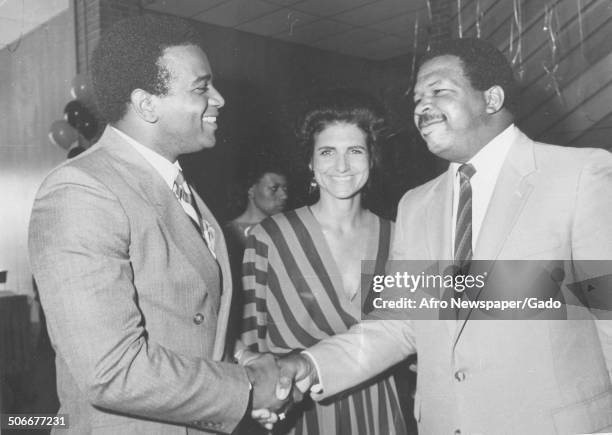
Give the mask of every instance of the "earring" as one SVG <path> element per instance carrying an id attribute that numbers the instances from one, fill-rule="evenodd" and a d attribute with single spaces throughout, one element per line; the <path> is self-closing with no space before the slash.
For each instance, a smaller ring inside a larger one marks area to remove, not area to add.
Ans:
<path id="1" fill-rule="evenodd" d="M 315 179 L 314 180 L 314 176 L 309 183 L 308 194 L 311 195 L 313 194 L 318 190 L 319 186 Z"/>

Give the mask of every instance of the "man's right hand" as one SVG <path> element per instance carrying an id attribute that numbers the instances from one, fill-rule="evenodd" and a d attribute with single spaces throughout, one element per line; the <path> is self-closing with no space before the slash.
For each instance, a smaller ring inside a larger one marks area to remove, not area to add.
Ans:
<path id="1" fill-rule="evenodd" d="M 280 400 L 286 400 L 290 393 L 294 384 L 303 393 L 312 389 L 313 394 L 320 392 L 320 385 L 318 385 L 318 376 L 314 364 L 308 356 L 304 354 L 291 354 L 281 358 L 277 362 L 279 369 L 280 367 L 278 382 L 276 386 L 276 397 Z"/>

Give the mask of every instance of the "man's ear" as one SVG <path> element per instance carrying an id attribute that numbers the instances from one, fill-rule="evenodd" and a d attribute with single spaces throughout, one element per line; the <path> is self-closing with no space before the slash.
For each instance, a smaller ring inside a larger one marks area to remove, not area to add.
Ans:
<path id="1" fill-rule="evenodd" d="M 253 185 L 248 189 L 247 193 L 247 197 L 250 199 L 252 199 L 254 196 L 254 185 Z"/>
<path id="2" fill-rule="evenodd" d="M 503 106 L 505 99 L 505 94 L 502 86 L 494 85 L 485 91 L 486 107 L 486 113 L 493 114 L 501 110 Z"/>
<path id="3" fill-rule="evenodd" d="M 155 107 L 153 100 L 153 96 L 149 93 L 141 89 L 136 89 L 132 91 L 130 97 L 131 105 L 134 111 L 139 117 L 145 121 L 150 123 L 154 123 L 158 120 L 158 116 L 156 112 Z"/>

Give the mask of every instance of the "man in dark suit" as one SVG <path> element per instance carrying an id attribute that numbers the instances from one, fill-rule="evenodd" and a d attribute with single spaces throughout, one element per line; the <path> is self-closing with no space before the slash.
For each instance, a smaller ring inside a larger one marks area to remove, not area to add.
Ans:
<path id="1" fill-rule="evenodd" d="M 70 415 L 70 434 L 183 434 L 195 430 L 231 432 L 249 409 L 280 407 L 273 393 L 278 370 L 272 356 L 260 356 L 244 367 L 223 361 L 226 331 L 232 294 L 231 276 L 223 232 L 202 200 L 184 179 L 177 157 L 215 146 L 216 119 L 225 101 L 215 88 L 209 61 L 199 45 L 199 36 L 182 21 L 141 15 L 115 24 L 101 39 L 92 59 L 92 79 L 99 109 L 109 123 L 99 142 L 86 152 L 55 169 L 43 182 L 35 201 L 30 224 L 29 253 L 56 354 L 60 412 Z"/>

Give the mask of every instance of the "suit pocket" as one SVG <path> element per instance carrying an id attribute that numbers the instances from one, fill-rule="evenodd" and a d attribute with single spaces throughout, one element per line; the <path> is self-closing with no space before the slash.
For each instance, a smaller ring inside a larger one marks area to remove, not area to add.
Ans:
<path id="1" fill-rule="evenodd" d="M 553 419 L 557 434 L 597 433 L 612 426 L 612 389 L 607 391 L 589 399 L 562 408 L 553 413 Z"/>

